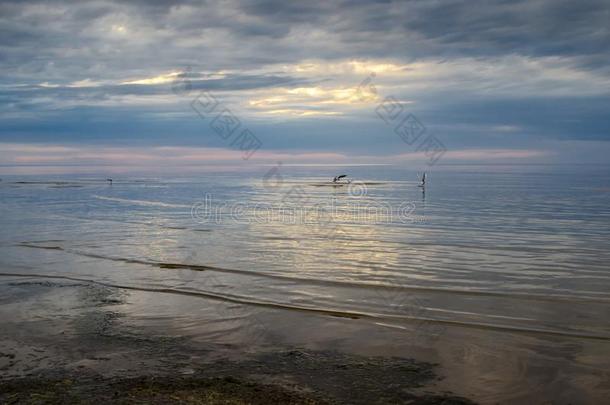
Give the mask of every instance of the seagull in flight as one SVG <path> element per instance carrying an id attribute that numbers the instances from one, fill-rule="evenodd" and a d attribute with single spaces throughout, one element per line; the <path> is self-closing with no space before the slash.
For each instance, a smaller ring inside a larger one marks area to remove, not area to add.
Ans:
<path id="1" fill-rule="evenodd" d="M 333 178 L 333 183 L 335 183 L 344 178 L 348 176 L 346 175 L 340 175 Z"/>

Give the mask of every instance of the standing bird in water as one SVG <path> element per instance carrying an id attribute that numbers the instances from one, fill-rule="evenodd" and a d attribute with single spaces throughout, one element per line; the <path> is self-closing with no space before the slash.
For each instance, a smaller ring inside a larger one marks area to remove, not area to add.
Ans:
<path id="1" fill-rule="evenodd" d="M 421 184 L 417 187 L 423 187 L 421 188 L 425 187 L 426 181 L 426 173 L 424 172 L 422 177 L 421 180 Z"/>
<path id="2" fill-rule="evenodd" d="M 108 184 L 112 185 L 112 180 L 113 179 L 109 178 L 107 179 L 106 180 L 110 183 Z"/>

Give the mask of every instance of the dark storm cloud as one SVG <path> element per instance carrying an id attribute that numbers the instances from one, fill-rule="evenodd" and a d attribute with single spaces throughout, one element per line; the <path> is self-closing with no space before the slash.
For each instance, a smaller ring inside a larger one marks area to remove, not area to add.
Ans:
<path id="1" fill-rule="evenodd" d="M 308 2 L 263 1 L 245 1 L 238 6 L 245 12 L 256 16 L 271 26 L 288 22 L 294 26 L 302 25 L 325 29 L 330 33 L 338 34 L 339 45 L 349 45 L 336 47 L 341 54 L 355 52 L 361 56 L 377 56 L 384 54 L 389 57 L 456 56 L 494 56 L 512 53 L 528 56 L 556 56 L 561 55 L 582 57 L 582 64 L 594 67 L 602 67 L 608 64 L 610 52 L 610 2 L 602 0 L 566 1 L 544 0 L 510 1 L 370 1 Z M 364 37 L 367 47 L 356 46 Z"/>
<path id="2" fill-rule="evenodd" d="M 61 57 L 61 51 L 72 50 L 78 65 L 92 64 L 114 56 L 106 38 L 88 30 L 93 24 L 106 18 L 144 25 L 160 34 L 147 40 L 116 40 L 117 50 L 130 50 L 126 58 L 141 61 L 155 61 L 161 68 L 174 59 L 202 59 L 212 57 L 216 65 L 227 65 L 238 59 L 243 63 L 252 58 L 253 64 L 291 61 L 305 54 L 312 58 L 378 57 L 403 58 L 477 56 L 497 56 L 509 53 L 530 56 L 567 56 L 576 58 L 580 65 L 592 68 L 606 68 L 610 51 L 610 3 L 604 0 L 563 1 L 547 0 L 509 1 L 341 1 L 318 2 L 247 1 L 242 2 L 142 1 L 120 2 L 6 2 L 2 4 L 2 49 L 9 61 L 26 62 L 20 59 L 34 54 Z M 292 37 L 295 32 L 321 31 L 326 38 L 323 44 L 300 42 Z M 216 30 L 223 44 L 206 43 L 204 39 L 211 37 L 211 30 Z M 186 38 L 203 41 L 177 48 L 176 44 Z M 56 12 L 47 13 L 35 9 L 37 5 L 55 8 Z M 200 51 L 200 55 L 189 55 L 185 50 Z M 88 59 L 77 61 L 79 52 Z M 151 32 L 143 31 L 139 34 L 145 36 Z M 223 52 L 208 53 L 219 49 Z"/>
<path id="3" fill-rule="evenodd" d="M 610 3 L 604 0 L 564 1 L 540 1 L 465 2 L 451 2 L 442 4 L 438 2 L 430 2 L 417 8 L 417 13 L 404 26 L 441 45 L 449 47 L 453 53 L 463 53 L 475 55 L 495 55 L 507 53 L 516 53 L 529 56 L 551 56 L 564 55 L 581 57 L 583 63 L 598 66 L 605 58 L 606 64 L 610 45 L 610 33 L 608 22 L 610 18 Z"/>

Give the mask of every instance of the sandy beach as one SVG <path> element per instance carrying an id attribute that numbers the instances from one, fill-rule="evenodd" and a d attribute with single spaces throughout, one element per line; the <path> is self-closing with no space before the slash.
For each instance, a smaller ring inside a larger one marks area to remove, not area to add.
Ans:
<path id="1" fill-rule="evenodd" d="M 440 392 L 437 383 L 440 378 L 436 365 L 404 358 L 364 357 L 329 351 L 282 347 L 258 351 L 251 348 L 194 341 L 185 337 L 173 337 L 164 330 L 138 330 L 115 307 L 125 304 L 126 292 L 92 284 L 14 278 L 0 286 L 5 323 L 0 334 L 0 402 L 8 404 L 51 403 L 135 403 L 255 404 L 274 403 L 309 404 L 389 404 L 402 403 L 425 404 L 464 404 L 472 402 L 446 392 Z M 9 307 L 21 309 L 17 311 L 6 311 Z"/>

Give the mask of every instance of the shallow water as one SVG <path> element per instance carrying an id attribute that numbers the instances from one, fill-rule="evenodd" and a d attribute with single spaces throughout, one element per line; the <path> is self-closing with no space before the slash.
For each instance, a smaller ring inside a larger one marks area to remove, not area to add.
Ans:
<path id="1" fill-rule="evenodd" d="M 506 167 L 439 167 L 429 174 L 426 189 L 419 188 L 417 173 L 390 165 L 341 168 L 355 180 L 351 185 L 335 186 L 326 183 L 338 170 L 331 167 L 257 167 L 247 172 L 207 173 L 197 177 L 116 177 L 111 185 L 96 177 L 5 177 L 0 185 L 0 266 L 6 280 L 25 275 L 83 280 L 127 288 L 131 302 L 123 308 L 134 326 L 223 343 L 247 344 L 254 349 L 282 345 L 302 345 L 375 355 L 408 356 L 441 363 L 447 377 L 442 384 L 452 391 L 486 403 L 553 400 L 559 403 L 594 403 L 610 395 L 609 372 L 610 320 L 610 169 L 602 166 Z"/>

